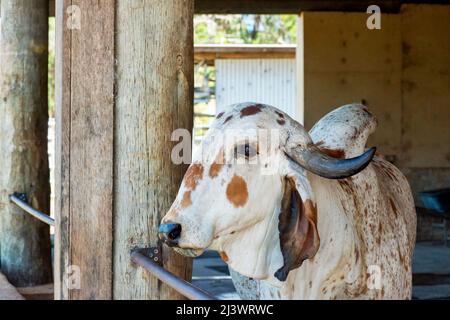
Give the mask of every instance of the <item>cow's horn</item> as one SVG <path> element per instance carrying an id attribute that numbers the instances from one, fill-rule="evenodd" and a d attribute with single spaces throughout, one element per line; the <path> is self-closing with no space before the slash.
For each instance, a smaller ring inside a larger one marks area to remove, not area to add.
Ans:
<path id="1" fill-rule="evenodd" d="M 294 148 L 285 152 L 294 161 L 307 170 L 322 177 L 332 179 L 339 179 L 351 176 L 363 170 L 370 162 L 375 154 L 376 148 L 372 147 L 359 156 L 347 159 L 339 159 L 331 157 L 323 152 L 316 146 L 311 144 L 306 148 Z"/>

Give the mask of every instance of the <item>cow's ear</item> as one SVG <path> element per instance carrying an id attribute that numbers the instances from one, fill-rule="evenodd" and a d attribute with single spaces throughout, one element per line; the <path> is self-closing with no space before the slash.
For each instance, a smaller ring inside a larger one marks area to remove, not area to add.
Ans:
<path id="1" fill-rule="evenodd" d="M 278 226 L 279 232 L 280 245 L 283 258 L 283 266 L 275 272 L 274 276 L 281 281 L 285 281 L 290 270 L 300 267 L 305 259 L 312 258 L 316 253 L 319 248 L 320 242 L 319 236 L 317 230 L 317 218 L 316 209 L 311 200 L 308 200 L 304 203 L 297 190 L 294 178 L 286 177 L 284 183 L 284 191 L 282 200 Z"/>

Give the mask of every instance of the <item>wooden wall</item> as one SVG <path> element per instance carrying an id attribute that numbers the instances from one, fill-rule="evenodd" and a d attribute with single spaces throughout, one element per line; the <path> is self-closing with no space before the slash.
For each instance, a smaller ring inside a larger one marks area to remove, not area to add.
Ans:
<path id="1" fill-rule="evenodd" d="M 370 30 L 365 27 L 368 14 L 335 12 L 303 12 L 299 18 L 299 40 L 297 57 L 299 84 L 304 110 L 306 128 L 310 127 L 325 114 L 334 108 L 347 103 L 364 102 L 379 120 L 378 128 L 368 144 L 377 146 L 382 154 L 387 155 L 407 175 L 418 203 L 417 191 L 443 187 L 450 185 L 450 86 L 450 43 L 447 39 L 450 32 L 450 6 L 438 5 L 403 5 L 400 14 L 381 14 L 381 30 Z"/>
<path id="2" fill-rule="evenodd" d="M 325 114 L 335 108 L 348 103 L 365 103 L 379 120 L 379 127 L 370 143 L 379 147 L 382 153 L 395 156 L 399 150 L 401 135 L 401 55 L 400 22 L 397 15 L 391 14 L 382 14 L 382 30 L 369 30 L 366 26 L 367 13 L 315 12 L 304 12 L 299 19 L 299 45 L 303 54 L 298 54 L 298 63 L 302 64 L 303 72 L 297 75 L 303 79 L 299 81 L 303 91 L 303 106 L 305 122 L 305 126 L 309 129 Z"/>

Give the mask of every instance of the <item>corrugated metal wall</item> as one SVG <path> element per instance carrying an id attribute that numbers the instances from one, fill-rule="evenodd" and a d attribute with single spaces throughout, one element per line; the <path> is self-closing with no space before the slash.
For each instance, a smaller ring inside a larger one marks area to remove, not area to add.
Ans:
<path id="1" fill-rule="evenodd" d="M 252 101 L 272 105 L 282 110 L 298 121 L 302 120 L 302 115 L 297 102 L 296 71 L 296 59 L 219 59 L 215 61 L 216 71 L 216 93 L 217 113 L 220 112 L 227 106 L 234 103 Z"/>

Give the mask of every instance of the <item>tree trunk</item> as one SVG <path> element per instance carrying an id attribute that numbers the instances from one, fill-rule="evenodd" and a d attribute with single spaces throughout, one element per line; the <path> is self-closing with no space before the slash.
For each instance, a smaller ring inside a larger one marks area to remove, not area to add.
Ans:
<path id="1" fill-rule="evenodd" d="M 52 282 L 49 227 L 10 203 L 8 196 L 14 192 L 25 193 L 30 204 L 36 209 L 48 213 L 50 191 L 47 146 L 47 131 L 48 117 L 47 92 L 48 32 L 48 0 L 1 0 L 0 72 L 0 259 L 2 271 L 14 286 L 30 286 Z"/>
<path id="2" fill-rule="evenodd" d="M 182 0 L 170 1 L 164 0 L 142 1 L 138 4 L 125 0 L 118 0 L 116 6 L 116 76 L 115 135 L 114 166 L 115 170 L 114 181 L 114 299 L 167 299 L 182 298 L 179 294 L 160 283 L 141 269 L 129 263 L 130 253 L 135 247 L 151 247 L 157 245 L 157 228 L 162 217 L 168 209 L 175 197 L 186 167 L 174 165 L 171 160 L 171 150 L 174 144 L 170 138 L 173 130 L 179 128 L 192 129 L 193 79 L 193 0 Z M 164 267 L 186 279 L 190 279 L 192 261 L 164 248 L 163 253 Z"/>

